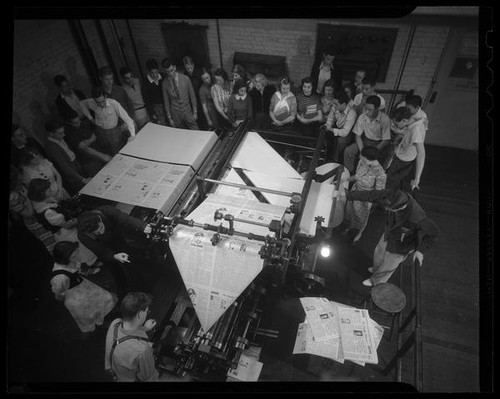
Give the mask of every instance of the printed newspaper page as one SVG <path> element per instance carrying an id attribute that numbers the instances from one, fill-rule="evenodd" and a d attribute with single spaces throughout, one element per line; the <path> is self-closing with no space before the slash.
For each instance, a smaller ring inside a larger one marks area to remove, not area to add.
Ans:
<path id="1" fill-rule="evenodd" d="M 343 358 L 339 356 L 340 344 L 341 346 L 340 338 L 336 338 L 321 342 L 318 342 L 314 339 L 311 327 L 307 322 L 304 322 L 299 325 L 295 343 L 292 354 L 309 354 L 323 357 L 331 359 L 340 363 L 344 362 Z"/>
<path id="2" fill-rule="evenodd" d="M 378 358 L 376 349 L 377 347 L 373 330 L 370 325 L 370 318 L 367 309 L 361 309 L 342 307 L 337 307 L 338 313 L 340 333 L 344 355 L 345 359 L 355 361 L 377 364 Z"/>
<path id="3" fill-rule="evenodd" d="M 313 336 L 316 342 L 321 342 L 337 338 L 340 338 L 337 321 L 335 315 L 335 310 L 334 306 L 327 298 L 315 297 L 305 297 L 300 299 L 306 315 L 306 319 L 311 328 Z"/>

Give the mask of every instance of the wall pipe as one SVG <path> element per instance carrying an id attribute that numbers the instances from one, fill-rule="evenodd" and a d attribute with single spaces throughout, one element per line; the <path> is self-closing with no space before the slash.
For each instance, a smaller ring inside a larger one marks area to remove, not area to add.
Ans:
<path id="1" fill-rule="evenodd" d="M 220 63 L 220 68 L 224 69 L 223 68 L 223 59 L 222 54 L 221 39 L 220 32 L 219 19 L 216 19 L 217 29 L 217 33 L 219 49 Z"/>
<path id="2" fill-rule="evenodd" d="M 98 69 L 96 61 L 93 53 L 91 48 L 89 44 L 80 20 L 73 20 L 69 19 L 68 22 L 74 39 L 83 61 L 86 70 L 91 80 L 93 85 L 98 85 Z"/>
<path id="3" fill-rule="evenodd" d="M 145 79 L 145 75 L 144 75 L 142 63 L 141 63 L 134 38 L 130 24 L 128 19 L 126 19 L 126 25 L 128 30 L 132 45 L 134 53 L 139 69 L 139 70 L 143 81 Z"/>
<path id="4" fill-rule="evenodd" d="M 114 62 L 113 59 L 110 48 L 106 39 L 105 33 L 101 23 L 100 20 L 96 19 L 94 21 L 96 25 L 98 32 L 98 34 L 104 49 L 107 61 L 108 61 L 108 65 L 111 69 L 115 77 L 114 81 L 116 82 L 114 83 L 120 84 L 119 79 L 118 80 L 119 75 Z"/>
<path id="5" fill-rule="evenodd" d="M 394 90 L 398 92 L 401 82 L 402 78 L 407 62 L 414 37 L 416 29 L 416 24 L 412 23 L 411 22 L 409 35 L 406 43 L 404 52 L 403 61 L 399 69 Z M 387 109 L 391 110 L 394 103 L 395 98 L 393 94 L 389 106 Z"/>
<path id="6" fill-rule="evenodd" d="M 130 68 L 130 64 L 128 60 L 128 58 L 124 50 L 123 39 L 120 35 L 117 27 L 115 21 L 111 18 L 111 23 L 114 37 L 118 44 L 123 61 L 125 63 L 126 67 Z"/>

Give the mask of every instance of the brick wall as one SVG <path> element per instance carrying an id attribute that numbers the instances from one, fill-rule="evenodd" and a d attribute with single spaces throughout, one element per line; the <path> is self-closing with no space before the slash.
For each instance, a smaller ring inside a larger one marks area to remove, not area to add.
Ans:
<path id="1" fill-rule="evenodd" d="M 293 81 L 298 82 L 304 77 L 310 74 L 316 51 L 316 31 L 318 23 L 337 25 L 349 25 L 398 28 L 398 31 L 386 79 L 378 84 L 379 89 L 394 89 L 403 59 L 405 47 L 410 33 L 410 26 L 406 23 L 391 23 L 372 21 L 320 19 L 282 19 L 278 20 L 260 19 L 219 19 L 223 68 L 230 72 L 235 51 L 285 56 L 288 72 Z M 402 90 L 415 89 L 415 92 L 425 98 L 445 43 L 449 28 L 445 26 L 426 26 L 417 27 L 400 86 Z M 161 22 L 184 22 L 208 26 L 207 35 L 210 59 L 213 69 L 220 67 L 220 59 L 216 20 L 212 19 L 166 19 L 162 20 L 132 20 L 133 35 L 138 44 L 140 56 L 145 58 L 154 57 L 160 61 L 167 53 L 161 30 Z"/>
<path id="2" fill-rule="evenodd" d="M 72 37 L 68 22 L 64 20 L 17 20 L 14 25 L 13 90 L 13 122 L 20 124 L 28 129 L 38 140 L 43 141 L 45 133 L 43 126 L 46 121 L 57 114 L 54 101 L 58 93 L 52 79 L 57 74 L 63 74 L 73 82 L 75 86 L 87 93 L 90 93 L 90 84 L 81 58 Z"/>

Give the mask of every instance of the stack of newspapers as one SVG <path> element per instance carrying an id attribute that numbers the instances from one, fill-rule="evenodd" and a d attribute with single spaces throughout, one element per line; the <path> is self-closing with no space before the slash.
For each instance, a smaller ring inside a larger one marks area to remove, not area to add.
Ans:
<path id="1" fill-rule="evenodd" d="M 382 338 L 384 329 L 369 317 L 368 310 L 355 308 L 320 297 L 305 297 L 300 299 L 306 315 L 304 322 L 299 324 L 293 354 L 309 354 L 328 358 L 343 364 L 346 359 L 363 366 L 367 363 L 378 364 L 377 350 Z"/>

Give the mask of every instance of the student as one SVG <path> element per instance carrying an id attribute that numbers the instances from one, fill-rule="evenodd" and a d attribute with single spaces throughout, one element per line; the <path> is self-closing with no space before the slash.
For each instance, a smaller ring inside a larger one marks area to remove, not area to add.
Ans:
<path id="1" fill-rule="evenodd" d="M 404 106 L 399 108 L 395 108 L 391 114 L 391 118 L 395 126 L 403 132 L 402 138 L 395 148 L 395 152 L 391 164 L 387 170 L 387 188 L 399 188 L 399 184 L 403 183 L 403 190 L 410 192 L 419 187 L 421 175 L 425 164 L 425 148 L 424 144 L 426 132 L 425 125 L 425 119 L 420 119 L 412 122 L 412 115 L 410 110 Z"/>
<path id="2" fill-rule="evenodd" d="M 121 105 L 128 115 L 132 118 L 134 117 L 134 108 L 124 88 L 115 84 L 114 81 L 114 75 L 111 69 L 107 66 L 106 66 L 99 69 L 98 73 L 101 84 L 102 91 L 106 98 L 115 100 Z"/>
<path id="3" fill-rule="evenodd" d="M 105 347 L 105 370 L 118 382 L 147 382 L 158 381 L 160 377 L 155 365 L 155 359 L 151 342 L 148 332 L 155 328 L 157 321 L 148 318 L 153 297 L 143 292 L 129 292 L 122 300 L 120 304 L 121 317 L 112 321 L 108 329 Z"/>
<path id="4" fill-rule="evenodd" d="M 337 99 L 338 105 L 332 107 L 326 121 L 327 153 L 326 157 L 328 162 L 332 160 L 337 163 L 340 163 L 342 159 L 344 150 L 353 141 L 351 131 L 356 122 L 357 117 L 356 113 L 348 103 L 349 99 L 345 92 L 339 92 Z"/>
<path id="5" fill-rule="evenodd" d="M 359 116 L 363 112 L 365 103 L 367 98 L 371 96 L 378 96 L 380 100 L 380 104 L 379 108 L 380 112 L 385 110 L 385 102 L 384 98 L 376 93 L 375 89 L 376 83 L 375 79 L 368 76 L 362 79 L 362 92 L 358 94 L 354 97 L 353 104 L 356 111 Z"/>
<path id="6" fill-rule="evenodd" d="M 117 302 L 117 298 L 113 294 L 87 279 L 80 272 L 80 263 L 78 254 L 80 245 L 76 242 L 61 241 L 56 244 L 54 248 L 53 255 L 54 263 L 52 277 L 50 281 L 52 291 L 56 299 L 64 302 L 65 307 L 67 308 L 82 333 L 88 333 L 94 331 L 97 325 L 102 325 L 105 317 L 113 309 Z"/>
<path id="7" fill-rule="evenodd" d="M 423 120 L 424 125 L 426 132 L 428 129 L 428 118 L 426 113 L 422 109 L 422 98 L 417 95 L 408 95 L 406 99 L 397 105 L 397 107 L 407 107 L 410 111 L 412 115 L 411 118 L 411 122 L 414 122 L 418 120 Z"/>
<path id="8" fill-rule="evenodd" d="M 203 68 L 196 65 L 192 57 L 186 55 L 182 59 L 184 69 L 180 72 L 189 77 L 194 91 L 197 103 L 198 116 L 197 121 L 198 125 L 204 130 L 206 129 L 207 125 L 205 118 L 205 114 L 199 111 L 202 109 L 200 98 L 199 95 L 199 91 L 202 84 L 202 80 L 201 77 Z"/>
<path id="9" fill-rule="evenodd" d="M 318 95 L 313 93 L 313 83 L 311 77 L 302 79 L 301 90 L 296 96 L 297 100 L 297 107 L 296 128 L 304 135 L 314 137 L 318 134 L 319 123 L 323 121 L 322 104 Z"/>
<path id="10" fill-rule="evenodd" d="M 383 165 L 386 155 L 387 147 L 390 143 L 391 136 L 390 131 L 390 120 L 388 116 L 379 110 L 381 102 L 379 96 L 374 95 L 367 97 L 364 107 L 364 112 L 359 116 L 353 129 L 355 139 L 354 143 L 345 148 L 344 153 L 344 165 L 352 175 L 355 170 L 357 156 L 364 146 L 376 146 L 381 153 L 380 160 Z"/>
<path id="11" fill-rule="evenodd" d="M 354 84 L 355 90 L 355 95 L 362 93 L 363 89 L 362 86 L 363 86 L 362 82 L 363 80 L 366 76 L 366 70 L 362 69 L 357 69 L 355 73 L 354 80 L 351 82 Z"/>
<path id="12" fill-rule="evenodd" d="M 351 190 L 360 190 L 364 191 L 371 190 L 382 190 L 385 188 L 387 176 L 379 161 L 379 150 L 375 147 L 364 147 L 361 152 L 359 162 L 355 174 L 349 178 L 349 181 L 354 183 Z M 368 222 L 372 205 L 372 202 L 354 201 L 348 201 L 346 205 L 345 215 L 346 225 L 350 228 L 358 231 L 352 242 L 358 242 Z"/>
<path id="13" fill-rule="evenodd" d="M 248 89 L 246 84 L 241 78 L 235 81 L 233 88 L 233 93 L 229 100 L 227 113 L 230 121 L 233 127 L 237 127 L 242 122 L 246 119 L 252 117 L 252 102 L 250 96 L 248 96 L 247 89 Z"/>
<path id="14" fill-rule="evenodd" d="M 133 117 L 137 126 L 137 130 L 139 130 L 149 121 L 149 117 L 147 111 L 145 102 L 143 98 L 141 87 L 139 80 L 133 76 L 131 71 L 128 67 L 124 67 L 120 69 L 120 75 L 123 81 L 123 88 L 127 94 L 130 103 L 133 108 L 133 114 L 128 116 Z"/>
<path id="15" fill-rule="evenodd" d="M 198 129 L 197 121 L 197 102 L 194 90 L 190 80 L 187 76 L 176 71 L 176 66 L 170 59 L 166 59 L 161 63 L 166 72 L 167 76 L 162 82 L 162 88 L 164 107 L 168 122 L 172 127 L 196 130 Z"/>
<path id="16" fill-rule="evenodd" d="M 322 110 L 323 118 L 322 123 L 325 123 L 330 112 L 333 106 L 337 107 L 339 105 L 338 101 L 336 97 L 336 93 L 338 93 L 338 89 L 337 89 L 334 81 L 331 79 L 325 83 L 324 88 L 324 95 L 321 96 Z"/>
<path id="17" fill-rule="evenodd" d="M 212 78 L 209 72 L 203 67 L 201 71 L 201 76 L 202 84 L 199 90 L 199 96 L 201 105 L 205 118 L 207 124 L 206 128 L 210 130 L 214 129 L 219 128 L 219 115 L 215 106 L 211 93 L 212 82 Z"/>
<path id="18" fill-rule="evenodd" d="M 120 104 L 119 102 L 111 98 L 108 98 L 101 87 L 94 87 L 92 90 L 92 98 L 83 100 L 81 103 L 85 114 L 91 123 L 95 125 L 95 131 L 97 139 L 97 145 L 107 154 L 112 156 L 116 155 L 127 142 L 133 140 L 136 133 L 134 121 Z M 125 129 L 120 120 L 126 125 Z"/>
<path id="19" fill-rule="evenodd" d="M 231 95 L 230 86 L 228 79 L 228 74 L 224 69 L 220 68 L 214 72 L 214 83 L 211 88 L 211 95 L 216 109 L 219 115 L 218 120 L 218 126 L 213 125 L 217 128 L 228 127 L 230 126 L 229 118 L 227 114 L 228 103 Z"/>
<path id="20" fill-rule="evenodd" d="M 427 217 L 426 213 L 412 196 L 400 190 L 385 190 L 362 191 L 358 190 L 345 192 L 347 201 L 367 201 L 378 204 L 387 211 L 387 220 L 384 231 L 374 251 L 373 266 L 367 269 L 372 273 L 370 278 L 363 281 L 363 285 L 370 287 L 382 283 L 387 282 L 398 267 L 410 255 L 419 260 L 421 266 L 423 261 L 423 254 L 432 247 L 439 233 L 437 225 Z"/>
<path id="21" fill-rule="evenodd" d="M 272 127 L 280 130 L 286 127 L 291 127 L 297 115 L 297 100 L 295 96 L 291 91 L 291 80 L 287 77 L 283 77 L 280 81 L 278 90 L 273 95 L 271 99 L 269 111 L 269 115 L 271 119 Z"/>
<path id="22" fill-rule="evenodd" d="M 335 82 L 337 88 L 342 87 L 342 71 L 334 62 L 336 56 L 337 50 L 334 46 L 330 46 L 326 47 L 322 54 L 322 57 L 314 62 L 310 75 L 313 83 L 313 92 L 321 95 L 324 91 L 324 84 L 331 79 Z"/>
<path id="23" fill-rule="evenodd" d="M 254 87 L 250 90 L 249 94 L 252 99 L 253 123 L 254 129 L 269 129 L 271 122 L 269 115 L 269 111 L 271 99 L 276 91 L 276 86 L 269 84 L 269 83 L 265 75 L 259 73 L 255 75 L 254 82 Z"/>
<path id="24" fill-rule="evenodd" d="M 79 118 L 85 120 L 85 116 L 82 109 L 81 110 L 80 102 L 86 98 L 84 94 L 80 90 L 72 88 L 69 83 L 66 77 L 62 75 L 56 75 L 53 79 L 54 83 L 59 91 L 59 94 L 55 101 L 55 103 L 60 115 L 63 119 L 67 119 L 75 112 Z"/>
<path id="25" fill-rule="evenodd" d="M 50 120 L 44 125 L 47 132 L 46 152 L 48 156 L 54 163 L 58 170 L 61 174 L 63 179 L 63 183 L 70 194 L 75 194 L 91 180 L 86 176 L 80 163 L 77 159 L 75 154 L 69 147 L 64 139 L 65 135 L 65 129 L 62 123 L 57 120 Z"/>
<path id="26" fill-rule="evenodd" d="M 19 168 L 19 160 L 23 149 L 28 147 L 35 148 L 43 155 L 46 156 L 46 155 L 42 147 L 37 140 L 29 135 L 24 128 L 16 124 L 12 124 L 11 138 L 10 163 L 15 166 Z"/>
<path id="27" fill-rule="evenodd" d="M 153 59 L 148 59 L 146 62 L 146 68 L 148 72 L 146 78 L 143 82 L 143 97 L 149 117 L 153 123 L 164 125 L 167 123 L 166 118 L 163 101 L 162 86 L 162 77 L 159 71 L 159 67 L 157 61 Z"/>

